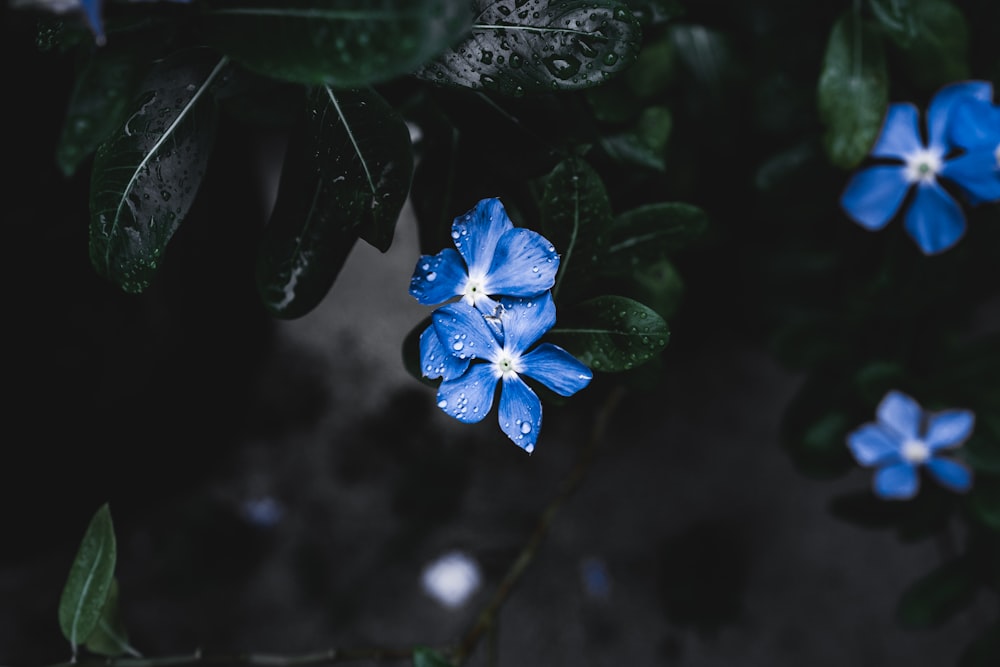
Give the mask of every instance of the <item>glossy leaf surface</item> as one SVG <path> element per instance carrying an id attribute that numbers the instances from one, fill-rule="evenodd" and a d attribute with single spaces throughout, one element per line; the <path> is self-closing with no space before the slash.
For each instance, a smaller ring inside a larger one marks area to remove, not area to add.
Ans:
<path id="1" fill-rule="evenodd" d="M 818 107 L 820 116 L 825 126 L 824 144 L 828 157 L 833 164 L 846 169 L 854 168 L 865 158 L 878 136 L 888 102 L 888 77 L 882 40 L 878 31 L 848 12 L 836 22 L 829 37 L 818 86 Z"/>
<path id="2" fill-rule="evenodd" d="M 117 579 L 113 579 L 109 593 L 96 628 L 85 643 L 86 648 L 91 652 L 107 656 L 116 656 L 135 652 L 128 643 L 128 637 L 120 611 L 119 600 L 119 588 Z"/>
<path id="3" fill-rule="evenodd" d="M 563 347 L 585 364 L 595 370 L 609 372 L 629 370 L 649 360 L 665 347 L 669 338 L 669 330 L 665 321 L 652 309 L 634 300 L 619 296 L 601 296 L 560 311 L 557 325 L 548 332 L 551 341 Z"/>
<path id="4" fill-rule="evenodd" d="M 140 86 L 140 93 L 132 103 L 129 116 L 112 137 L 100 146 L 94 160 L 90 200 L 90 259 L 97 271 L 130 293 L 138 293 L 146 288 L 155 272 L 165 247 L 192 205 L 204 174 L 214 138 L 216 119 L 215 102 L 209 91 L 226 66 L 226 59 L 201 49 L 177 53 L 160 62 Z"/>
<path id="5" fill-rule="evenodd" d="M 258 290 L 267 309 L 276 316 L 290 318 L 301 316 L 316 306 L 329 290 L 359 235 L 383 251 L 390 245 L 394 228 L 408 192 L 412 170 L 409 133 L 402 119 L 377 93 L 369 89 L 337 91 L 325 86 L 315 89 L 309 97 L 303 120 L 289 144 L 274 211 L 263 233 L 257 271 Z"/>
<path id="6" fill-rule="evenodd" d="M 429 81 L 476 89 L 484 89 L 504 95 L 520 96 L 524 94 L 583 89 L 598 85 L 633 62 L 639 50 L 641 35 L 639 22 L 624 5 L 606 0 L 590 2 L 551 0 L 474 0 L 476 17 L 469 36 L 434 61 L 419 69 L 416 75 Z"/>
<path id="7" fill-rule="evenodd" d="M 413 0 L 403 3 L 384 0 L 217 0 L 209 5 L 204 18 L 206 40 L 248 68 L 278 79 L 314 85 L 324 84 L 339 88 L 357 87 L 384 81 L 412 71 L 438 55 L 466 33 L 471 19 L 468 3 L 461 0 Z"/>
<path id="8" fill-rule="evenodd" d="M 89 523 L 71 568 L 59 602 L 58 615 L 60 629 L 73 648 L 74 656 L 78 646 L 86 641 L 98 626 L 112 586 L 116 561 L 116 541 L 109 506 L 105 504 L 96 511 Z"/>

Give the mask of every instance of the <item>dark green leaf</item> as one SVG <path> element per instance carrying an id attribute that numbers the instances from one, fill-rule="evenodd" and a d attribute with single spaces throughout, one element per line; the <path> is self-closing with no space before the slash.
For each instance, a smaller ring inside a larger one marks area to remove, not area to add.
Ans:
<path id="1" fill-rule="evenodd" d="M 612 217 L 611 205 L 599 175 L 582 158 L 572 157 L 559 163 L 548 177 L 540 206 L 541 219 L 543 232 L 561 254 L 560 268 L 553 294 L 557 297 L 564 281 L 575 282 L 582 284 L 593 278 L 592 271 L 596 257 L 595 252 L 611 223 Z"/>
<path id="2" fill-rule="evenodd" d="M 666 346 L 669 338 L 669 330 L 665 321 L 654 311 L 647 306 L 629 298 L 618 296 L 600 296 L 564 310 L 560 314 L 560 321 L 549 332 L 550 340 L 564 348 L 592 369 L 607 372 L 615 372 L 631 369 L 654 357 Z"/>
<path id="3" fill-rule="evenodd" d="M 703 234 L 707 226 L 707 217 L 702 209 L 686 203 L 662 202 L 642 206 L 621 214 L 616 218 L 610 231 L 605 235 L 604 244 L 598 251 L 598 262 L 602 272 L 615 273 L 630 270 L 644 263 L 653 262 L 666 258 L 670 252 L 684 247 Z"/>
<path id="4" fill-rule="evenodd" d="M 125 120 L 128 104 L 148 64 L 133 51 L 104 48 L 94 52 L 76 78 L 57 148 L 56 159 L 61 170 L 68 176 L 74 173 L 82 160 L 94 152 L 100 144 L 112 134 Z"/>
<path id="5" fill-rule="evenodd" d="M 679 272 L 667 258 L 642 264 L 633 269 L 631 277 L 631 289 L 626 295 L 631 297 L 649 306 L 667 321 L 678 309 L 684 290 L 684 284 Z"/>
<path id="6" fill-rule="evenodd" d="M 641 42 L 641 26 L 625 5 L 607 0 L 587 2 L 576 0 L 473 0 L 476 17 L 469 37 L 417 71 L 416 76 L 439 83 L 492 91 L 505 95 L 520 96 L 525 94 L 580 89 L 596 86 L 634 62 Z"/>
<path id="7" fill-rule="evenodd" d="M 94 514 L 87 528 L 71 568 L 59 602 L 58 617 L 62 633 L 69 640 L 75 656 L 78 646 L 86 641 L 96 629 L 102 617 L 102 611 L 111 591 L 116 561 L 116 541 L 109 506 L 105 503 Z"/>
<path id="8" fill-rule="evenodd" d="M 679 0 L 624 0 L 636 16 L 644 26 L 661 24 L 684 15 L 685 10 Z"/>
<path id="9" fill-rule="evenodd" d="M 337 88 L 359 87 L 384 81 L 410 72 L 438 55 L 467 32 L 471 19 L 468 3 L 458 0 L 411 0 L 403 4 L 386 0 L 254 0 L 226 1 L 216 0 L 209 5 L 203 18 L 206 40 L 248 68 L 277 79 L 313 85 L 325 84 Z"/>
<path id="10" fill-rule="evenodd" d="M 382 251 L 390 244 L 396 221 L 407 196 L 412 172 L 412 157 L 408 130 L 399 115 L 372 89 L 337 91 L 323 85 L 309 96 L 305 117 L 290 142 L 274 211 L 263 233 L 257 271 L 258 290 L 266 307 L 277 317 L 296 318 L 312 310 L 328 292 L 359 234 Z"/>
<path id="11" fill-rule="evenodd" d="M 894 40 L 902 46 L 910 45 L 917 37 L 919 32 L 919 24 L 917 14 L 914 8 L 914 3 L 909 0 L 868 0 L 868 4 L 871 9 L 872 13 L 883 28 Z M 920 4 L 920 0 L 916 0 L 916 4 Z"/>
<path id="12" fill-rule="evenodd" d="M 631 130 L 602 138 L 601 145 L 612 158 L 623 163 L 641 166 L 661 172 L 665 170 L 664 155 L 672 127 L 672 115 L 668 108 L 655 106 L 644 109 L 635 125 Z"/>
<path id="13" fill-rule="evenodd" d="M 904 382 L 905 370 L 899 363 L 884 361 L 877 361 L 869 364 L 860 369 L 855 377 L 855 383 L 859 397 L 870 404 L 877 404 L 885 395 L 889 391 L 900 386 Z"/>
<path id="14" fill-rule="evenodd" d="M 969 29 L 962 11 L 946 0 L 913 0 L 900 9 L 901 18 L 898 26 L 884 20 L 884 14 L 876 14 L 889 37 L 900 50 L 901 60 L 906 75 L 916 84 L 928 92 L 948 83 L 970 78 L 970 70 L 968 62 L 969 50 Z"/>
<path id="15" fill-rule="evenodd" d="M 164 249 L 193 202 L 204 174 L 214 137 L 216 106 L 209 90 L 227 62 L 204 50 L 179 52 L 160 62 L 140 86 L 140 93 L 131 106 L 129 117 L 108 140 L 99 147 L 94 161 L 90 200 L 90 259 L 97 271 L 129 292 L 138 293 L 145 289 L 154 275 Z"/>
<path id="16" fill-rule="evenodd" d="M 128 644 L 128 636 L 120 613 L 119 602 L 119 587 L 116 579 L 112 579 L 111 587 L 96 628 L 86 641 L 84 646 L 91 652 L 107 656 L 119 656 L 127 653 L 135 655 L 135 650 Z"/>
<path id="17" fill-rule="evenodd" d="M 658 40 L 650 44 L 644 45 L 635 64 L 628 69 L 623 76 L 633 94 L 642 99 L 652 98 L 663 94 L 676 77 L 677 69 L 677 58 L 675 46 L 669 35 L 665 35 Z"/>
<path id="18" fill-rule="evenodd" d="M 977 589 L 977 582 L 972 564 L 967 558 L 958 558 L 940 567 L 913 583 L 903 594 L 898 605 L 897 614 L 902 625 L 907 628 L 918 629 L 937 626 L 945 622 L 970 603 Z"/>
<path id="19" fill-rule="evenodd" d="M 818 111 L 826 129 L 824 136 L 824 146 L 832 163 L 846 169 L 854 168 L 864 159 L 878 136 L 888 103 L 888 78 L 882 41 L 879 33 L 848 11 L 836 22 L 829 37 L 818 86 Z"/>
<path id="20" fill-rule="evenodd" d="M 414 649 L 413 656 L 413 667 L 453 667 L 453 663 L 445 658 L 437 652 L 427 647 L 420 646 Z"/>

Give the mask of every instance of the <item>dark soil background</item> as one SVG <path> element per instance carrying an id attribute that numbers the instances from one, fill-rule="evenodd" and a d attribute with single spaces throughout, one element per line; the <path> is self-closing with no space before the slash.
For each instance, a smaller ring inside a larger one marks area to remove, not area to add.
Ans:
<path id="1" fill-rule="evenodd" d="M 297 321 L 272 321 L 258 305 L 253 280 L 253 243 L 269 199 L 271 138 L 249 141 L 231 123 L 219 140 L 245 160 L 211 164 L 204 196 L 175 238 L 159 281 L 141 297 L 126 296 L 94 274 L 87 259 L 87 171 L 65 180 L 52 160 L 73 65 L 57 54 L 38 54 L 25 31 L 5 28 L 5 283 L 4 441 L 0 469 L 0 665 L 42 667 L 70 656 L 55 619 L 59 594 L 87 520 L 102 502 L 110 501 L 118 536 L 122 605 L 133 645 L 149 657 L 205 651 L 248 651 L 293 654 L 335 647 L 449 645 L 471 624 L 577 459 L 615 378 L 604 376 L 564 406 L 546 405 L 544 435 L 530 458 L 508 441 L 492 419 L 465 427 L 436 410 L 433 390 L 405 374 L 400 355 L 401 340 L 428 312 L 406 294 L 418 250 L 412 213 L 405 208 L 393 247 L 385 256 L 360 243 L 320 308 Z M 846 525 L 827 514 L 829 498 L 870 483 L 864 470 L 837 481 L 813 481 L 796 472 L 779 447 L 779 420 L 802 378 L 783 370 L 755 341 L 691 317 L 673 329 L 658 391 L 625 393 L 580 490 L 568 503 L 500 616 L 498 646 L 501 666 L 662 665 L 685 667 L 949 665 L 990 620 L 985 598 L 936 631 L 904 632 L 895 625 L 894 608 L 901 591 L 947 556 L 948 544 L 898 542 L 893 535 Z M 419 573 L 428 562 L 458 548 L 480 564 L 485 584 L 459 609 L 446 609 L 422 592 Z M 602 562 L 611 581 L 608 595 L 588 595 L 581 568 Z M 273 526 L 249 521 L 246 504 L 268 498 L 281 510 Z M 257 179 L 259 191 L 246 191 L 245 179 Z M 482 646 L 471 664 L 487 664 Z"/>

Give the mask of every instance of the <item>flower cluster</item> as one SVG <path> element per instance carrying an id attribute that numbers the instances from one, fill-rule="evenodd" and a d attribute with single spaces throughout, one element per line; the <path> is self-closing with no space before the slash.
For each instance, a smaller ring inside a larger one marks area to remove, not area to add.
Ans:
<path id="1" fill-rule="evenodd" d="M 847 444 L 856 461 L 862 466 L 878 468 L 873 481 L 874 494 L 887 499 L 909 499 L 916 495 L 919 487 L 918 467 L 923 466 L 938 483 L 956 492 L 966 492 L 972 485 L 971 471 L 962 463 L 940 455 L 942 451 L 959 447 L 971 435 L 974 423 L 974 415 L 971 411 L 953 409 L 927 415 L 914 399 L 898 391 L 891 391 L 881 401 L 876 410 L 877 421 L 865 424 L 848 435 Z"/>
<path id="2" fill-rule="evenodd" d="M 840 199 L 844 211 L 856 222 L 868 230 L 881 230 L 900 210 L 910 195 L 904 218 L 904 228 L 925 254 L 935 254 L 953 247 L 964 234 L 966 223 L 963 209 L 944 184 L 949 183 L 972 205 L 1000 200 L 1000 107 L 992 103 L 992 85 L 985 81 L 968 81 L 945 86 L 932 99 L 926 112 L 926 141 L 922 135 L 918 109 L 910 103 L 891 104 L 871 156 L 885 161 L 858 171 L 849 181 Z"/>
<path id="3" fill-rule="evenodd" d="M 540 399 L 520 376 L 533 378 L 561 396 L 573 395 L 592 380 L 592 372 L 565 350 L 548 342 L 532 347 L 555 323 L 556 313 L 551 293 L 560 261 L 553 245 L 537 232 L 514 227 L 498 198 L 481 200 L 472 210 L 454 220 L 451 233 L 456 249 L 447 248 L 436 255 L 421 255 L 411 279 L 410 292 L 421 304 L 436 305 L 448 302 L 432 313 L 432 323 L 420 336 L 421 373 L 427 378 L 442 378 L 437 397 L 439 407 L 447 414 L 465 423 L 479 422 L 490 412 L 498 384 L 501 388 L 498 409 L 501 429 L 513 442 L 531 454 L 540 432 L 542 416 Z"/>

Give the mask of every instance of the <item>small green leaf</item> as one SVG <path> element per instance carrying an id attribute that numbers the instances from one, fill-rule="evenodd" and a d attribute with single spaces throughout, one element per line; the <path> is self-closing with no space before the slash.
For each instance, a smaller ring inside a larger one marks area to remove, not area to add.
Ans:
<path id="1" fill-rule="evenodd" d="M 603 246 L 598 252 L 598 264 L 602 272 L 613 274 L 632 269 L 644 263 L 653 262 L 666 258 L 670 252 L 683 248 L 704 233 L 708 225 L 707 217 L 703 210 L 690 204 L 673 202 L 661 202 L 638 207 L 621 214 L 615 220 L 610 231 L 606 233 Z"/>
<path id="2" fill-rule="evenodd" d="M 607 0 L 585 2 L 578 0 L 474 0 L 473 5 L 476 18 L 469 36 L 434 61 L 417 70 L 416 75 L 429 81 L 456 86 L 487 90 L 510 96 L 581 89 L 596 86 L 634 62 L 641 43 L 641 25 L 625 5 Z"/>
<path id="3" fill-rule="evenodd" d="M 627 82 L 630 90 L 641 99 L 646 99 L 658 96 L 663 94 L 676 77 L 678 59 L 675 46 L 668 34 L 664 34 L 661 38 L 643 47 L 635 64 L 626 71 L 623 77 Z"/>
<path id="4" fill-rule="evenodd" d="M 868 4 L 876 19 L 886 32 L 892 36 L 894 40 L 901 45 L 909 45 L 918 36 L 919 28 L 917 15 L 910 0 L 868 0 Z M 920 0 L 915 0 L 919 4 Z"/>
<path id="5" fill-rule="evenodd" d="M 427 647 L 420 646 L 414 649 L 413 654 L 413 667 L 454 667 L 452 662 L 447 659 L 437 652 Z"/>
<path id="6" fill-rule="evenodd" d="M 961 557 L 943 565 L 916 581 L 903 593 L 897 608 L 897 614 L 901 624 L 909 629 L 920 629 L 941 625 L 967 606 L 972 601 L 978 586 L 973 565 L 967 558 Z"/>
<path id="7" fill-rule="evenodd" d="M 818 86 L 818 108 L 820 117 L 825 126 L 824 147 L 832 163 L 846 169 L 854 168 L 865 158 L 878 136 L 888 103 L 888 77 L 882 41 L 879 32 L 848 11 L 835 24 L 829 36 Z"/>
<path id="8" fill-rule="evenodd" d="M 559 163 L 550 174 L 545 186 L 540 207 L 543 232 L 561 254 L 559 272 L 553 294 L 558 297 L 564 279 L 581 285 L 593 279 L 593 268 L 597 259 L 595 252 L 611 224 L 612 216 L 611 204 L 599 175 L 581 158 L 571 157 Z"/>
<path id="9" fill-rule="evenodd" d="M 152 279 L 167 244 L 192 205 L 204 174 L 214 138 L 216 107 L 209 90 L 228 62 L 202 48 L 178 53 L 160 62 L 140 86 L 140 93 L 132 103 L 129 116 L 112 137 L 100 146 L 94 160 L 90 199 L 90 260 L 97 271 L 131 294 L 143 291 Z"/>
<path id="10" fill-rule="evenodd" d="M 64 174 L 71 176 L 83 160 L 88 156 L 119 127 L 126 117 L 127 104 L 133 96 L 134 91 L 148 64 L 132 50 L 103 48 L 95 51 L 77 75 L 59 140 L 56 156 L 57 162 Z"/>
<path id="11" fill-rule="evenodd" d="M 273 78 L 310 85 L 328 85 L 335 88 L 361 87 L 385 81 L 410 72 L 438 55 L 468 32 L 471 19 L 468 3 L 451 0 L 412 0 L 402 3 L 385 0 L 216 0 L 208 4 L 202 19 L 203 35 L 208 42 L 248 68 Z"/>
<path id="12" fill-rule="evenodd" d="M 119 588 L 117 579 L 112 579 L 111 587 L 96 628 L 92 634 L 86 639 L 85 647 L 92 652 L 107 656 L 117 656 L 125 654 L 137 655 L 135 651 L 128 643 L 128 637 L 120 611 L 119 604 Z"/>
<path id="13" fill-rule="evenodd" d="M 672 114 L 668 108 L 652 106 L 644 109 L 634 127 L 626 132 L 612 135 L 602 138 L 601 145 L 612 158 L 620 162 L 648 168 L 661 172 L 665 170 L 664 155 L 672 127 Z"/>
<path id="14" fill-rule="evenodd" d="M 929 91 L 948 83 L 969 78 L 970 74 L 968 59 L 969 28 L 962 12 L 950 2 L 943 0 L 916 0 L 909 2 L 871 0 L 871 6 L 874 14 L 888 36 L 900 51 L 902 64 L 907 76 L 919 86 Z"/>
<path id="15" fill-rule="evenodd" d="M 564 310 L 556 327 L 549 331 L 550 340 L 564 348 L 592 369 L 607 372 L 616 372 L 631 369 L 645 362 L 661 352 L 668 342 L 669 330 L 665 321 L 651 308 L 634 300 L 619 296 L 600 296 Z"/>
<path id="16" fill-rule="evenodd" d="M 71 568 L 59 602 L 58 615 L 61 631 L 70 643 L 76 656 L 77 647 L 90 637 L 98 626 L 112 586 L 116 561 L 116 541 L 109 507 L 106 502 L 94 514 L 87 528 Z"/>
<path id="17" fill-rule="evenodd" d="M 303 120 L 290 141 L 274 210 L 263 234 L 257 268 L 257 288 L 266 307 L 275 317 L 296 318 L 312 310 L 326 295 L 359 235 L 383 251 L 389 247 L 397 220 L 408 193 L 412 171 L 412 157 L 408 130 L 399 115 L 372 89 L 337 91 L 322 85 L 310 95 Z"/>

